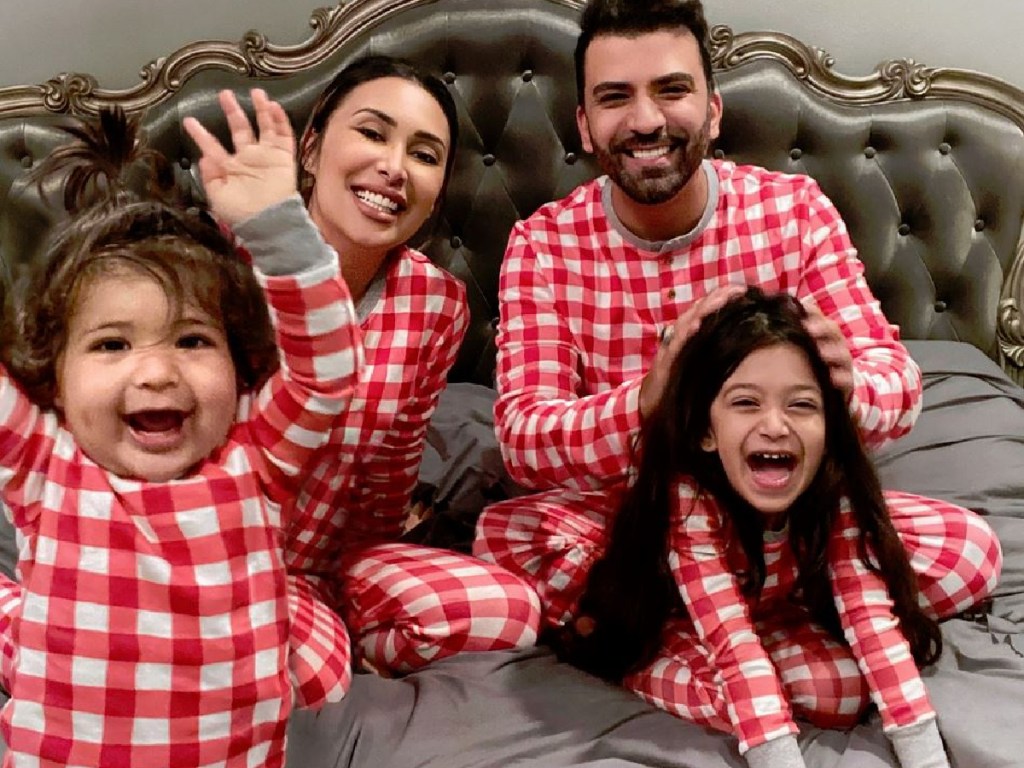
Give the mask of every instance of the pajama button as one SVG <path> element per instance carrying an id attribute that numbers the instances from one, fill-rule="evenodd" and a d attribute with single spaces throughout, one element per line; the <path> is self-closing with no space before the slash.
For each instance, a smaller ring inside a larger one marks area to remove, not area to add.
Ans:
<path id="1" fill-rule="evenodd" d="M 676 298 L 676 291 L 673 289 L 669 289 L 666 294 L 667 298 L 671 300 Z"/>

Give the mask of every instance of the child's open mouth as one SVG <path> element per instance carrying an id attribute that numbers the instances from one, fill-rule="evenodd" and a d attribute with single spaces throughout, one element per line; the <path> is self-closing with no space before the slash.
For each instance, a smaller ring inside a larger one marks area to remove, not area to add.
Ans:
<path id="1" fill-rule="evenodd" d="M 146 448 L 156 450 L 165 450 L 175 447 L 181 440 L 183 432 L 182 427 L 188 415 L 185 411 L 174 409 L 154 409 L 137 411 L 126 415 L 125 420 L 135 440 Z"/>
<path id="2" fill-rule="evenodd" d="M 797 464 L 796 456 L 792 453 L 784 451 L 776 452 L 755 452 L 748 455 L 747 462 L 756 484 L 767 489 L 776 489 L 785 487 L 792 476 Z"/>

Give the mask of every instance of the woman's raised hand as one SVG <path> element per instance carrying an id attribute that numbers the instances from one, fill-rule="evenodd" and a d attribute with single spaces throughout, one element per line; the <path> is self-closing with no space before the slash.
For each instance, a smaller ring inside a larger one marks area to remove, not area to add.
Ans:
<path id="1" fill-rule="evenodd" d="M 284 109 L 261 89 L 253 89 L 251 93 L 258 135 L 254 134 L 253 127 L 232 91 L 220 91 L 219 101 L 224 112 L 231 135 L 234 152 L 230 152 L 194 117 L 186 117 L 182 126 L 200 149 L 199 171 L 212 212 L 218 219 L 231 226 L 296 193 L 297 189 L 294 133 Z"/>

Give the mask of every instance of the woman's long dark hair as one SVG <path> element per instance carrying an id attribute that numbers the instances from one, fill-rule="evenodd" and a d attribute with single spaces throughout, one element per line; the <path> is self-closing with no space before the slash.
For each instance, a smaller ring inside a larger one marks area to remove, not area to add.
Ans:
<path id="1" fill-rule="evenodd" d="M 678 355 L 661 402 L 640 433 L 638 472 L 611 526 L 608 548 L 592 569 L 578 611 L 593 631 L 564 634 L 560 651 L 567 660 L 614 683 L 651 662 L 658 651 L 665 622 L 673 612 L 685 610 L 668 564 L 670 519 L 679 480 L 693 481 L 697 494 L 716 498 L 747 559 L 747 570 L 739 579 L 744 596 L 757 600 L 767 577 L 763 549 L 762 516 L 731 487 L 717 453 L 703 450 L 700 442 L 709 433 L 711 405 L 723 385 L 747 356 L 757 350 L 781 344 L 792 344 L 806 355 L 822 393 L 826 435 L 823 461 L 810 485 L 788 512 L 788 538 L 799 569 L 793 595 L 837 641 L 845 643 L 828 573 L 828 546 L 842 499 L 846 497 L 861 533 L 857 551 L 862 562 L 886 582 L 901 629 L 919 666 L 933 662 L 942 649 L 938 624 L 919 607 L 917 582 L 903 546 L 889 518 L 878 478 L 842 393 L 831 382 L 829 372 L 803 322 L 807 314 L 796 300 L 786 294 L 768 295 L 753 287 L 706 319 Z"/>

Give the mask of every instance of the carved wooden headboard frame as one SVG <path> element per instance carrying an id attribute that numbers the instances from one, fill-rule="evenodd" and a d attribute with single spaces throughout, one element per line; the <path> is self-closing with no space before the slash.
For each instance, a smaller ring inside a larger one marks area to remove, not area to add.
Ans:
<path id="1" fill-rule="evenodd" d="M 786 34 L 771 32 L 752 32 L 736 33 L 727 26 L 717 25 L 710 32 L 714 71 L 725 71 L 736 68 L 751 60 L 766 58 L 782 63 L 811 89 L 839 103 L 853 105 L 872 105 L 905 100 L 948 99 L 974 103 L 1007 117 L 1024 131 L 1024 92 L 1002 80 L 982 73 L 962 69 L 925 66 L 909 58 L 893 59 L 881 62 L 872 73 L 859 78 L 835 72 L 833 56 L 820 48 L 809 46 Z M 1004 280 L 998 308 L 997 333 L 1003 366 L 1016 382 L 1024 385 L 1024 325 L 1021 308 L 1024 297 L 1024 231 L 1022 231 L 1014 261 Z"/>
<path id="2" fill-rule="evenodd" d="M 130 113 L 146 110 L 174 96 L 195 73 L 211 69 L 227 70 L 241 76 L 256 79 L 283 77 L 307 70 L 333 54 L 363 32 L 411 8 L 428 4 L 434 0 L 350 0 L 335 6 L 315 10 L 310 18 L 311 35 L 296 45 L 276 45 L 257 31 L 248 32 L 239 42 L 197 41 L 146 65 L 140 72 L 141 83 L 123 90 L 102 88 L 93 76 L 77 73 L 61 74 L 41 84 L 0 88 L 0 119 L 52 114 L 90 116 L 106 105 L 119 104 Z M 984 74 L 959 69 L 926 67 L 909 59 L 886 60 L 867 76 L 853 77 L 834 72 L 832 56 L 780 32 L 735 32 L 721 24 L 710 31 L 714 68 L 721 72 L 735 69 L 754 59 L 768 59 L 780 63 L 812 90 L 839 104 L 874 105 L 889 102 L 940 99 L 969 102 L 1003 115 L 1024 131 L 1024 93 L 1009 84 Z M 1021 316 L 1021 298 L 1024 287 L 1024 240 L 1019 241 L 1015 260 L 1005 276 L 998 308 L 997 336 L 1003 365 L 1018 382 L 1024 382 L 1024 323 Z M 580 10 L 582 0 L 548 0 L 569 10 Z"/>

